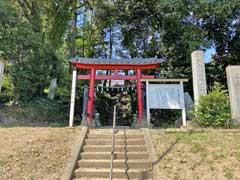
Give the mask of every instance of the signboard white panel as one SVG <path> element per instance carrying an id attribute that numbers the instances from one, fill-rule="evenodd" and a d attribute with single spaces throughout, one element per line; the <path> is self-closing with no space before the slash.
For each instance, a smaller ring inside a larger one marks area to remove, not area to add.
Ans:
<path id="1" fill-rule="evenodd" d="M 148 104 L 148 108 L 153 109 L 183 109 L 184 107 L 184 102 L 183 98 L 184 98 L 182 91 L 182 87 L 181 84 L 149 84 L 148 91 L 148 98 L 147 96 Z"/>

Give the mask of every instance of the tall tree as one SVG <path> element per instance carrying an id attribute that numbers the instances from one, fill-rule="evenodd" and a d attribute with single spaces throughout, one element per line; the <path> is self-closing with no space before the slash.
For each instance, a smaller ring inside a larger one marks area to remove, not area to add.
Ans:
<path id="1" fill-rule="evenodd" d="M 4 4 L 3 8 L 8 8 L 9 11 L 5 11 L 1 8 L 1 13 L 6 19 L 0 23 L 4 30 L 1 34 L 1 36 L 5 42 L 10 45 L 12 50 L 10 54 L 8 48 L 3 48 L 2 52 L 2 56 L 13 63 L 12 70 L 13 81 L 15 89 L 15 95 L 16 99 L 23 97 L 28 98 L 37 95 L 41 95 L 44 89 L 48 84 L 49 80 L 53 77 L 61 77 L 61 61 L 58 56 L 57 51 L 62 46 L 64 34 L 68 26 L 68 22 L 71 16 L 71 7 L 73 4 L 73 0 L 55 1 L 46 1 L 20 0 L 14 1 L 12 0 L 8 1 L 4 0 L 0 2 Z M 2 33 L 10 35 L 2 36 Z"/>

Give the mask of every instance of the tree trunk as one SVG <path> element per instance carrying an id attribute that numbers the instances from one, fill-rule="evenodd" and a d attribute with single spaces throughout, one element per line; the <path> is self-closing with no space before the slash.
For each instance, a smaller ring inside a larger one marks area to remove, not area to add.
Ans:
<path id="1" fill-rule="evenodd" d="M 90 25 L 90 26 L 89 43 L 90 41 L 89 46 L 89 54 L 92 58 L 94 55 L 93 48 L 94 46 L 92 41 L 93 31 L 93 21 L 94 7 L 94 0 L 92 2 L 91 16 Z"/>
<path id="2" fill-rule="evenodd" d="M 74 15 L 72 18 L 73 22 L 71 29 L 71 40 L 70 53 L 70 57 L 72 58 L 76 56 L 76 42 L 77 26 L 77 13 L 75 10 Z M 69 67 L 69 72 L 71 75 L 72 71 L 72 65 L 70 62 Z"/>
<path id="3" fill-rule="evenodd" d="M 111 25 L 109 28 L 109 33 L 110 37 L 109 42 L 109 59 L 112 59 L 113 43 L 113 36 L 112 32 L 113 30 Z M 111 80 L 109 80 L 109 87 L 111 87 Z M 109 74 L 111 75 L 111 69 Z"/>

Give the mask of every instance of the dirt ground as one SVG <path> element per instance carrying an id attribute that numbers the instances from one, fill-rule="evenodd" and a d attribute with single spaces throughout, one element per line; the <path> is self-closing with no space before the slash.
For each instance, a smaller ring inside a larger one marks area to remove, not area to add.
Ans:
<path id="1" fill-rule="evenodd" d="M 226 132 L 220 132 L 216 130 L 205 133 L 194 133 L 190 134 L 184 133 L 161 133 L 157 130 L 152 130 L 152 137 L 158 158 L 158 160 L 154 165 L 158 167 L 160 175 L 159 180 L 240 180 L 240 133 Z M 70 152 L 76 137 L 80 132 L 80 128 L 45 128 L 18 127 L 6 128 L 0 127 L 0 180 L 56 180 L 60 178 L 64 168 L 70 155 Z"/>
<path id="2" fill-rule="evenodd" d="M 1 128 L 0 126 L 0 179 L 3 180 L 55 180 L 60 179 L 61 175 L 69 157 L 71 153 L 70 153 L 76 137 L 80 132 L 80 128 L 35 128 L 23 127 Z"/>
<path id="3" fill-rule="evenodd" d="M 232 133 L 220 132 L 216 130 L 206 133 L 195 133 L 191 134 L 175 133 L 169 134 L 163 133 L 161 134 L 154 130 L 152 132 L 152 136 L 155 148 L 158 158 L 156 165 L 159 169 L 160 176 L 159 179 L 162 180 L 231 180 L 240 180 L 240 133 Z"/>

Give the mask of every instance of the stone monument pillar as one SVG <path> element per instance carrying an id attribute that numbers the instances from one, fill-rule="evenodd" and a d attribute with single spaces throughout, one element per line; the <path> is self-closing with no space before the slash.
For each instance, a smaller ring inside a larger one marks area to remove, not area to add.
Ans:
<path id="1" fill-rule="evenodd" d="M 50 85 L 48 94 L 48 98 L 52 100 L 53 100 L 55 96 L 55 92 L 57 87 L 57 78 L 53 79 L 52 78 Z"/>
<path id="2" fill-rule="evenodd" d="M 193 52 L 192 52 L 191 56 L 192 60 L 192 67 L 193 85 L 194 95 L 195 105 L 197 105 L 200 97 L 207 94 L 206 74 L 205 71 L 204 54 L 203 50 L 197 50 Z"/>
<path id="3" fill-rule="evenodd" d="M 84 125 L 86 125 L 87 115 L 87 110 L 88 96 L 88 87 L 86 86 L 84 87 L 83 96 L 83 102 L 82 106 L 83 104 L 82 113 L 82 120 L 81 124 Z"/>
<path id="4" fill-rule="evenodd" d="M 0 59 L 0 93 L 1 91 L 2 84 L 3 78 L 4 68 L 4 64 Z"/>
<path id="5" fill-rule="evenodd" d="M 227 80 L 229 93 L 231 109 L 231 116 L 233 120 L 240 120 L 240 66 L 229 66 L 226 68 L 227 76 Z"/>

